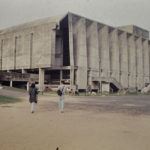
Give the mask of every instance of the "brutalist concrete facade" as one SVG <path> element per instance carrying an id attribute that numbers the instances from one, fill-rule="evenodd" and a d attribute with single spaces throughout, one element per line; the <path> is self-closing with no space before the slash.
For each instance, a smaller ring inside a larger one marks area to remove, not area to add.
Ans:
<path id="1" fill-rule="evenodd" d="M 52 81 L 56 79 L 56 75 L 58 80 L 67 80 L 71 86 L 78 85 L 78 89 L 86 89 L 89 84 L 94 89 L 100 91 L 109 91 L 112 89 L 142 89 L 146 84 L 150 83 L 150 49 L 149 32 L 136 26 L 116 27 L 109 26 L 71 13 L 68 13 L 65 17 L 56 20 L 52 18 L 41 21 L 37 21 L 27 24 L 21 25 L 0 31 L 0 69 L 3 71 L 13 71 L 21 70 L 29 73 L 31 71 L 38 70 L 40 89 L 43 90 L 45 80 L 45 76 L 47 76 L 48 83 L 52 85 Z"/>

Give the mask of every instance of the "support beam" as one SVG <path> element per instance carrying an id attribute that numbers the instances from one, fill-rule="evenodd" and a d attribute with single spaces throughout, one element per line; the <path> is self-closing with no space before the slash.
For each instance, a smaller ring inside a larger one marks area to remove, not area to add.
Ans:
<path id="1" fill-rule="evenodd" d="M 120 69 L 119 66 L 120 65 L 119 60 L 119 44 L 118 35 L 118 31 L 119 30 L 115 29 L 111 31 L 109 35 L 110 37 L 110 59 L 111 57 L 110 61 L 110 65 L 111 77 L 114 78 L 119 82 Z"/>
<path id="2" fill-rule="evenodd" d="M 87 26 L 87 60 L 89 70 L 90 68 L 88 76 L 89 79 L 88 84 L 90 85 L 94 84 L 92 82 L 92 77 L 99 77 L 99 52 L 98 37 L 98 30 L 97 23 L 95 22 L 91 22 L 89 26 Z M 93 85 L 92 88 L 94 88 Z"/>
<path id="3" fill-rule="evenodd" d="M 74 56 L 73 41 L 73 25 L 72 18 L 72 14 L 69 13 L 68 15 L 68 19 L 69 31 L 69 47 L 70 61 L 71 70 L 70 71 L 70 82 L 71 88 L 74 84 L 74 67 L 75 63 L 74 60 Z"/>
<path id="4" fill-rule="evenodd" d="M 120 34 L 119 38 L 120 54 L 121 60 L 120 58 L 120 63 L 121 67 L 120 68 L 121 74 L 121 78 L 119 79 L 121 79 L 120 83 L 121 81 L 121 85 L 125 88 L 128 88 L 129 84 L 128 86 L 129 82 L 128 84 L 128 55 L 127 40 L 127 34 L 128 33 L 124 32 Z"/>
<path id="5" fill-rule="evenodd" d="M 150 76 L 149 71 L 150 73 L 149 66 L 150 68 L 149 59 L 149 51 L 148 40 L 144 40 L 143 43 L 143 56 L 144 70 L 144 84 L 147 83 L 149 83 L 150 82 L 149 77 Z"/>
<path id="6" fill-rule="evenodd" d="M 135 37 L 133 35 L 129 35 L 128 38 L 128 45 L 129 57 L 128 55 L 129 59 L 129 88 L 134 89 L 132 88 L 136 88 L 136 66 L 137 68 L 136 63 L 136 52 L 135 41 Z"/>
<path id="7" fill-rule="evenodd" d="M 87 51 L 86 34 L 86 22 L 85 18 L 80 18 L 74 26 L 74 41 L 75 45 L 74 50 L 76 52 L 75 56 L 76 62 L 77 68 L 78 66 L 77 73 L 77 84 L 79 87 L 79 89 L 85 89 L 87 85 Z"/>
<path id="8" fill-rule="evenodd" d="M 68 15 L 68 19 L 69 33 L 69 47 L 70 61 L 70 67 L 71 65 L 70 74 L 70 86 L 73 87 L 74 83 L 74 64 L 75 66 L 74 61 L 74 56 L 73 41 L 73 25 L 72 14 L 69 13 Z"/>
<path id="9" fill-rule="evenodd" d="M 108 58 L 110 58 L 109 54 L 110 56 L 109 49 L 109 39 L 108 26 L 105 26 L 99 30 L 99 35 L 100 51 L 100 56 L 101 54 L 100 58 L 101 62 L 100 64 L 101 66 L 100 65 L 101 71 L 101 77 L 110 77 L 110 59 Z"/>
<path id="10" fill-rule="evenodd" d="M 39 91 L 43 92 L 44 90 L 44 76 L 45 72 L 44 69 L 39 68 Z"/>
<path id="11" fill-rule="evenodd" d="M 63 70 L 60 70 L 60 85 L 61 83 L 61 82 L 63 78 Z"/>
<path id="12" fill-rule="evenodd" d="M 138 89 L 142 89 L 144 85 L 144 79 L 143 74 L 144 76 L 143 72 L 144 74 L 143 63 L 143 53 L 142 42 L 142 38 L 140 37 L 138 38 L 137 38 L 136 42 L 136 46 L 137 58 L 136 56 L 137 60 L 137 87 Z"/>
<path id="13" fill-rule="evenodd" d="M 30 82 L 27 82 L 26 89 L 28 92 L 30 87 Z"/>
<path id="14" fill-rule="evenodd" d="M 11 79 L 10 83 L 10 87 L 13 87 L 13 81 Z"/>
<path id="15" fill-rule="evenodd" d="M 22 68 L 21 72 L 23 73 L 21 74 L 24 74 L 28 72 L 26 70 Z"/>
<path id="16" fill-rule="evenodd" d="M 0 40 L 0 70 L 2 70 L 3 57 L 3 40 Z"/>

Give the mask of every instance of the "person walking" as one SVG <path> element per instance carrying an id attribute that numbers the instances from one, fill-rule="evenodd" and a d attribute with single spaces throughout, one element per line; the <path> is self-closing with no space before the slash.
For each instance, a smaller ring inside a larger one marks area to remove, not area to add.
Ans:
<path id="1" fill-rule="evenodd" d="M 64 111 L 64 103 L 65 89 L 65 84 L 64 86 L 63 81 L 60 82 L 62 83 L 58 86 L 58 90 L 60 94 L 58 94 L 59 96 L 59 103 L 58 106 L 59 104 L 59 109 L 62 114 Z"/>
<path id="2" fill-rule="evenodd" d="M 37 103 L 37 99 L 38 91 L 36 87 L 35 88 L 35 83 L 32 83 L 29 90 L 29 101 L 31 104 L 31 113 L 34 113 L 35 111 L 35 106 Z"/>

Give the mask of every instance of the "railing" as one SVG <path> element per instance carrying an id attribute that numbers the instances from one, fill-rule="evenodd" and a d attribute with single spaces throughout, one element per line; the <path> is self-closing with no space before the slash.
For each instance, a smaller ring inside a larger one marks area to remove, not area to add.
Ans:
<path id="1" fill-rule="evenodd" d="M 96 81 L 100 81 L 101 82 L 102 81 L 114 84 L 117 88 L 121 90 L 122 89 L 123 89 L 122 85 L 114 78 L 110 77 L 93 77 L 93 79 L 91 80 Z"/>

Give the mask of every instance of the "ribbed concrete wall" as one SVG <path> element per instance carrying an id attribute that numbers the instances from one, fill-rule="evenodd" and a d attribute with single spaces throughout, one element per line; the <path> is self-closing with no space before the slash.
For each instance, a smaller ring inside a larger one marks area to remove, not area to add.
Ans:
<path id="1" fill-rule="evenodd" d="M 93 78 L 113 78 L 121 84 L 123 88 L 136 88 L 140 89 L 144 87 L 145 83 L 149 83 L 150 75 L 150 64 L 149 66 L 150 59 L 150 45 L 148 40 L 141 37 L 138 37 L 132 34 L 122 30 L 105 25 L 76 15 L 70 14 L 70 17 L 72 17 L 72 28 L 74 32 L 73 37 L 73 50 L 75 65 L 78 67 L 77 72 L 77 84 L 81 87 L 85 87 L 86 83 L 92 85 Z"/>
<path id="2" fill-rule="evenodd" d="M 44 23 L 39 25 L 28 27 L 24 26 L 24 28 L 12 30 L 10 32 L 9 30 L 5 32 L 0 34 L 0 40 L 1 46 L 0 44 L 1 51 L 0 55 L 1 53 L 0 59 L 2 56 L 2 70 L 7 70 L 20 69 L 24 68 L 25 69 L 33 68 L 46 67 L 50 67 L 54 61 L 55 57 L 55 31 L 51 29 L 55 29 L 56 23 Z"/>

